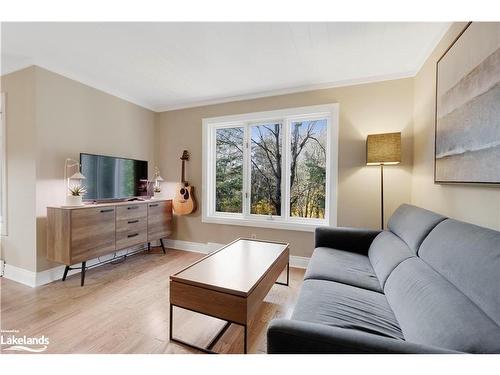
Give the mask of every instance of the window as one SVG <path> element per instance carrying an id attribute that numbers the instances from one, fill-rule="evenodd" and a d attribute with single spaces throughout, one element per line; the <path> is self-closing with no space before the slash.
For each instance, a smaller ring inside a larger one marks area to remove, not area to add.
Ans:
<path id="1" fill-rule="evenodd" d="M 338 104 L 325 105 L 213 118 L 203 119 L 203 153 L 204 157 L 203 180 L 203 222 L 302 230 L 311 230 L 320 225 L 336 225 L 337 136 L 338 132 Z"/>
<path id="2" fill-rule="evenodd" d="M 6 134 L 5 111 L 5 94 L 1 92 L 0 97 L 0 235 L 7 235 L 7 231 L 6 204 L 7 200 L 6 199 Z"/>

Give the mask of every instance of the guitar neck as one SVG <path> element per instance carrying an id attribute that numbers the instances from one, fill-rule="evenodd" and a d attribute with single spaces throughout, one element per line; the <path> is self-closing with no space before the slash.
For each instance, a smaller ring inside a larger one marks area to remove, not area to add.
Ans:
<path id="1" fill-rule="evenodd" d="M 181 175 L 181 183 L 184 183 L 185 181 L 185 160 L 182 160 Z"/>

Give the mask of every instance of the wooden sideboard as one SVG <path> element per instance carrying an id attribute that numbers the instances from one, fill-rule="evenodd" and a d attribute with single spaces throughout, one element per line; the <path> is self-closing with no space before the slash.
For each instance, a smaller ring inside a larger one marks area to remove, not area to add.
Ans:
<path id="1" fill-rule="evenodd" d="M 86 262 L 91 259 L 134 246 L 148 243 L 148 250 L 152 241 L 159 240 L 163 251 L 165 253 L 163 239 L 169 236 L 172 231 L 172 200 L 150 200 L 144 201 L 92 204 L 80 206 L 47 207 L 47 259 L 66 265 L 63 277 L 64 282 L 70 269 L 81 269 L 81 284 L 83 287 L 87 267 Z M 70 267 L 76 263 L 81 263 L 81 267 Z"/>

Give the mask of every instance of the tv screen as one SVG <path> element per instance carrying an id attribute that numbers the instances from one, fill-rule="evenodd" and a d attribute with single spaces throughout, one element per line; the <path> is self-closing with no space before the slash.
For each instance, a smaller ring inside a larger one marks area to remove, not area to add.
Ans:
<path id="1" fill-rule="evenodd" d="M 146 181 L 148 176 L 148 161 L 143 161 L 123 158 L 81 153 L 80 156 L 81 172 L 86 178 L 83 183 L 88 191 L 83 198 L 86 200 L 101 200 L 124 199 L 133 197 L 144 196 L 148 194 Z"/>

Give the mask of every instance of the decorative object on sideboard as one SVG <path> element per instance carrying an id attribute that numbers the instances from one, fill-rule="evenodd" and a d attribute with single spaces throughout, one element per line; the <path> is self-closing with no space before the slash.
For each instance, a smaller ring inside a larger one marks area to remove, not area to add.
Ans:
<path id="1" fill-rule="evenodd" d="M 173 208 L 174 212 L 178 215 L 188 215 L 196 210 L 196 202 L 193 193 L 193 188 L 185 179 L 185 162 L 189 160 L 189 152 L 185 149 L 181 157 L 182 164 L 181 173 L 181 182 L 177 186 L 173 203 Z"/>
<path id="2" fill-rule="evenodd" d="M 155 171 L 153 179 L 153 189 L 154 197 L 156 198 L 160 198 L 162 194 L 161 193 L 161 182 L 165 181 L 164 180 L 160 174 L 159 168 L 157 167 L 155 167 Z"/>
<path id="3" fill-rule="evenodd" d="M 70 206 L 78 205 L 82 205 L 82 197 L 86 191 L 82 185 L 81 181 L 87 179 L 80 171 L 81 165 L 79 162 L 69 158 L 65 159 L 64 176 L 66 195 L 66 204 Z M 70 171 L 76 167 L 76 171 L 69 177 L 68 168 Z M 71 181 L 76 181 L 72 184 L 71 186 Z M 80 188 L 75 190 L 78 186 Z"/>
<path id="4" fill-rule="evenodd" d="M 389 133 L 368 135 L 366 143 L 366 165 L 375 165 L 380 166 L 381 180 L 381 229 L 384 230 L 384 183 L 383 176 L 384 178 L 383 169 L 384 165 L 395 165 L 400 163 L 401 159 L 401 135 L 400 131 L 395 133 Z"/>
<path id="5" fill-rule="evenodd" d="M 70 195 L 67 196 L 66 204 L 69 206 L 78 206 L 83 204 L 82 201 L 83 196 L 87 191 L 84 185 L 71 185 L 69 189 Z"/>
<path id="6" fill-rule="evenodd" d="M 435 153 L 434 183 L 467 183 L 500 184 L 500 107 L 499 103 L 500 93 L 500 23 L 492 23 L 470 22 L 437 62 L 436 67 Z"/>

